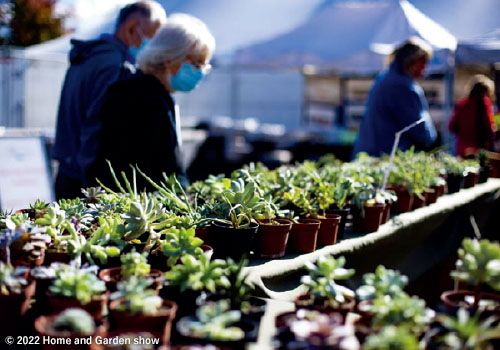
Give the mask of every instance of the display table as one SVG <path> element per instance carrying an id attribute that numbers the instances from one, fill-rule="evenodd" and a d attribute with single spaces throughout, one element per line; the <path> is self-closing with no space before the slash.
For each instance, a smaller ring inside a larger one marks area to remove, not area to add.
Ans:
<path id="1" fill-rule="evenodd" d="M 304 265 L 307 261 L 315 262 L 322 255 L 346 256 L 346 267 L 356 269 L 356 275 L 350 279 L 350 288 L 358 287 L 363 273 L 373 271 L 377 265 L 382 264 L 389 268 L 397 269 L 408 276 L 411 283 L 455 253 L 464 237 L 472 237 L 477 230 L 485 230 L 491 220 L 500 195 L 500 179 L 489 179 L 487 183 L 481 184 L 469 189 L 463 189 L 457 193 L 440 197 L 436 203 L 413 211 L 395 216 L 385 224 L 381 226 L 377 232 L 356 236 L 347 234 L 345 239 L 334 245 L 324 247 L 312 253 L 268 261 L 254 261 L 252 266 L 248 268 L 249 279 L 256 287 L 260 296 L 274 299 L 291 301 L 304 290 L 300 283 L 300 277 L 306 273 Z"/>
<path id="2" fill-rule="evenodd" d="M 469 189 L 463 189 L 457 193 L 440 197 L 436 203 L 413 211 L 395 216 L 376 232 L 359 236 L 349 235 L 342 241 L 334 245 L 322 248 L 312 253 L 296 256 L 287 256 L 283 259 L 267 261 L 253 261 L 253 266 L 247 268 L 249 281 L 257 287 L 257 294 L 268 299 L 268 306 L 261 322 L 258 343 L 249 345 L 249 349 L 272 349 L 272 338 L 274 334 L 274 317 L 280 313 L 294 310 L 293 298 L 306 290 L 300 283 L 300 276 L 307 274 L 303 264 L 308 261 L 314 262 L 322 255 L 346 256 L 346 267 L 356 269 L 356 275 L 348 281 L 351 288 L 356 288 L 361 282 L 361 277 L 364 273 L 373 271 L 377 265 L 382 264 L 389 268 L 397 269 L 409 277 L 411 290 L 408 292 L 421 296 L 419 291 L 425 292 L 430 291 L 435 295 L 440 288 L 443 275 L 430 273 L 454 256 L 464 237 L 471 237 L 479 233 L 485 235 L 489 232 L 491 239 L 500 239 L 500 225 L 495 224 L 495 220 L 500 220 L 500 179 L 489 179 L 487 183 L 478 185 Z"/>

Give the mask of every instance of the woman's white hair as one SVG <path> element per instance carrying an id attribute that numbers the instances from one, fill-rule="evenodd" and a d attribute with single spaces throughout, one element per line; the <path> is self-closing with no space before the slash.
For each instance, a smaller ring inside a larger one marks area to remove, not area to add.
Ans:
<path id="1" fill-rule="evenodd" d="M 150 72 L 155 70 L 164 68 L 165 64 L 182 62 L 188 55 L 206 55 L 210 58 L 215 48 L 215 40 L 207 27 L 202 21 L 197 18 L 187 14 L 174 14 L 167 17 L 166 23 L 160 28 L 152 39 L 140 53 L 137 58 L 137 63 L 140 69 L 146 72 Z"/>

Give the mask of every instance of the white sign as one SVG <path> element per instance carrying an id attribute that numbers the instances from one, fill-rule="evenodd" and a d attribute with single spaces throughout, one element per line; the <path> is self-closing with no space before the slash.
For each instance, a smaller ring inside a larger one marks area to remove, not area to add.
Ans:
<path id="1" fill-rule="evenodd" d="M 0 208 L 3 210 L 13 210 L 29 208 L 29 204 L 33 203 L 38 199 L 47 202 L 52 202 L 54 197 L 47 158 L 43 141 L 41 137 L 0 137 Z"/>

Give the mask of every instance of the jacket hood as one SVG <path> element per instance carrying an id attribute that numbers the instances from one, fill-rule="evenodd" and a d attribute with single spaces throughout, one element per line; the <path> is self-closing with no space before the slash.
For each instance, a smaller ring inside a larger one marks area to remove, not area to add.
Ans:
<path id="1" fill-rule="evenodd" d="M 105 38 L 100 38 L 100 39 L 85 41 L 74 39 L 71 40 L 72 48 L 69 55 L 69 59 L 71 64 L 79 63 L 94 55 L 98 54 L 102 54 L 108 52 L 112 53 L 116 51 L 117 45 L 126 55 L 126 49 L 125 45 L 121 45 L 117 42 L 112 41 Z"/>

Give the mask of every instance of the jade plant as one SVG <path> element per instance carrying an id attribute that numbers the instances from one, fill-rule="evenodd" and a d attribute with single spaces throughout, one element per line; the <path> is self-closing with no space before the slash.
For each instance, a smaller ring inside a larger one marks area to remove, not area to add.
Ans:
<path id="1" fill-rule="evenodd" d="M 128 279 L 118 283 L 117 291 L 111 294 L 110 298 L 113 300 L 119 300 L 123 301 L 117 307 L 117 311 L 125 311 L 131 314 L 152 315 L 156 314 L 162 305 L 162 298 L 157 295 L 155 290 L 150 288 L 153 283 L 153 279 L 133 276 Z"/>
<path id="2" fill-rule="evenodd" d="M 306 286 L 314 299 L 320 298 L 327 300 L 328 306 L 337 307 L 346 303 L 355 298 L 355 293 L 349 289 L 336 283 L 336 281 L 348 279 L 355 274 L 355 269 L 348 269 L 344 268 L 345 260 L 343 256 L 336 258 L 332 256 L 321 256 L 318 260 L 316 264 L 310 262 L 306 262 L 305 266 L 309 274 L 301 278 L 301 282 Z"/>
<path id="3" fill-rule="evenodd" d="M 200 248 L 204 241 L 195 236 L 195 229 L 193 228 L 186 229 L 182 227 L 179 229 L 170 229 L 164 233 L 160 248 L 163 254 L 168 257 L 167 261 L 167 265 L 171 267 L 176 264 L 183 255 L 190 254 L 196 256 L 200 256 L 203 252 L 201 248 Z"/>
<path id="4" fill-rule="evenodd" d="M 488 285 L 496 291 L 500 291 L 500 244 L 497 242 L 491 242 L 485 239 L 479 240 L 475 239 L 465 238 L 462 242 L 462 246 L 458 251 L 458 259 L 456 263 L 456 269 L 450 273 L 451 277 L 474 286 L 474 295 L 473 310 L 478 308 L 481 296 L 481 290 L 484 285 Z"/>
<path id="5" fill-rule="evenodd" d="M 229 301 L 225 300 L 221 300 L 216 302 L 208 302 L 197 309 L 195 318 L 184 318 L 179 321 L 178 328 L 182 335 L 195 338 L 208 339 L 214 341 L 237 341 L 244 338 L 244 333 L 242 329 L 234 325 L 241 320 L 241 312 L 238 310 L 231 310 Z"/>
<path id="6" fill-rule="evenodd" d="M 166 284 L 169 286 L 177 286 L 181 293 L 187 290 L 204 291 L 215 293 L 218 288 L 225 288 L 229 287 L 229 281 L 225 273 L 225 261 L 217 259 L 212 260 L 204 253 L 197 257 L 190 255 L 185 255 L 181 257 L 181 264 L 174 265 L 171 270 L 165 272 Z"/>
<path id="7" fill-rule="evenodd" d="M 55 317 L 50 326 L 54 331 L 59 332 L 67 332 L 84 336 L 88 336 L 93 334 L 96 330 L 96 326 L 94 320 L 90 314 L 82 309 L 74 308 L 70 308 L 63 311 Z"/>
<path id="8" fill-rule="evenodd" d="M 403 275 L 398 271 L 387 269 L 384 266 L 380 265 L 376 268 L 374 273 L 367 273 L 363 275 L 364 284 L 355 291 L 360 300 L 372 300 L 378 297 L 387 295 L 393 297 L 400 293 L 405 288 L 408 283 L 408 278 L 404 275 Z"/>
<path id="9" fill-rule="evenodd" d="M 93 273 L 87 270 L 81 269 L 75 266 L 68 265 L 67 268 L 56 271 L 56 278 L 49 287 L 49 290 L 52 296 L 75 299 L 79 301 L 83 305 L 88 303 L 93 299 L 99 296 L 106 291 L 106 287 L 105 282 L 101 280 Z"/>
<path id="10" fill-rule="evenodd" d="M 27 267 L 22 266 L 14 267 L 11 265 L 0 261 L 0 295 L 21 294 L 23 287 L 27 285 L 27 281 L 25 277 Z"/>

